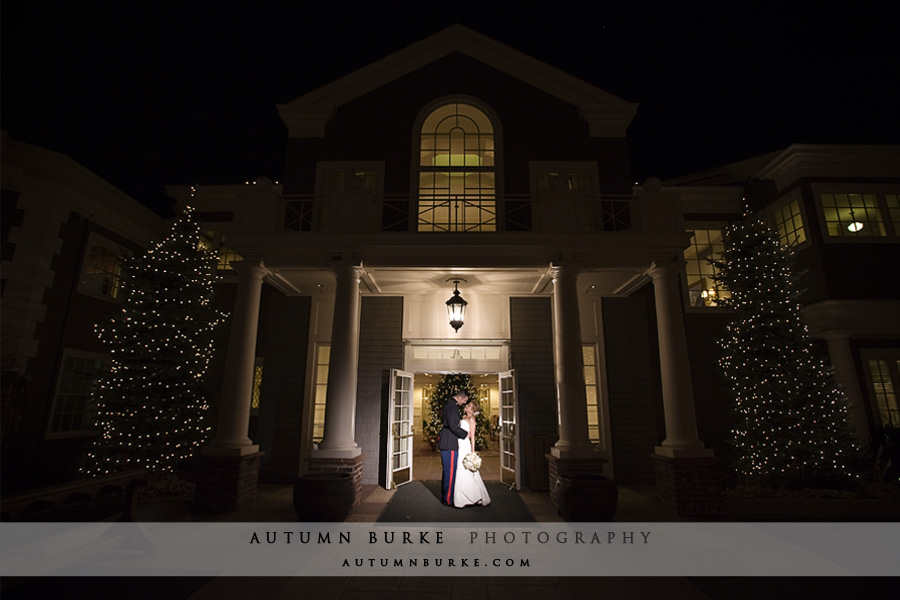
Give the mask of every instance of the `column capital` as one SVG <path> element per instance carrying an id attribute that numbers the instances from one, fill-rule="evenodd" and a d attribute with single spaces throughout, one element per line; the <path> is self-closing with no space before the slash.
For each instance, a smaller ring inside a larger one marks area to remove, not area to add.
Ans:
<path id="1" fill-rule="evenodd" d="M 246 276 L 261 279 L 272 273 L 265 265 L 264 261 L 248 261 L 234 261 L 232 264 L 232 268 L 241 276 Z"/>
<path id="2" fill-rule="evenodd" d="M 549 273 L 554 281 L 569 278 L 576 278 L 581 271 L 581 267 L 577 265 L 565 264 L 557 264 L 551 263 L 549 270 Z"/>
<path id="3" fill-rule="evenodd" d="M 676 261 L 662 262 L 655 261 L 651 263 L 650 267 L 646 272 L 654 281 L 668 277 L 673 277 L 678 275 L 682 268 L 685 262 L 680 260 L 674 260 Z"/>
<path id="4" fill-rule="evenodd" d="M 365 272 L 364 265 L 350 262 L 340 262 L 336 261 L 329 266 L 329 269 L 336 278 L 343 276 L 349 276 L 359 281 Z"/>

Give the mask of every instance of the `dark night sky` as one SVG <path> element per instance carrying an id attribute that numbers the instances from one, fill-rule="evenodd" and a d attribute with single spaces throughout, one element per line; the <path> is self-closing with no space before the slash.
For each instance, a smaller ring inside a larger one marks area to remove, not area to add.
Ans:
<path id="1" fill-rule="evenodd" d="M 276 180 L 281 174 L 286 133 L 274 107 L 457 22 L 546 62 L 640 106 L 629 136 L 635 179 L 682 175 L 801 143 L 900 143 L 900 118 L 897 113 L 900 58 L 893 19 L 873 2 L 781 3 L 789 12 L 763 2 L 674 3 L 610 2 L 325 2 L 317 9 L 308 0 L 258 6 L 220 2 L 55 2 L 4 0 L 0 14 L 2 26 L 2 127 L 16 139 L 67 154 L 138 200 L 166 215 L 168 207 L 163 185 L 235 183 L 265 175 Z"/>

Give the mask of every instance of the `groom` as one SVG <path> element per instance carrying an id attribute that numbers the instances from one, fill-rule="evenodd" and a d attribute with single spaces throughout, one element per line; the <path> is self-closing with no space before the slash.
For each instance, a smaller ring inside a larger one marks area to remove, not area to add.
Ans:
<path id="1" fill-rule="evenodd" d="M 458 440 L 467 437 L 467 432 L 460 427 L 460 416 L 459 407 L 465 404 L 468 400 L 468 392 L 463 389 L 457 391 L 452 398 L 447 401 L 443 408 L 442 420 L 443 426 L 439 434 L 438 447 L 441 451 L 443 473 L 441 503 L 452 507 L 456 476 L 458 448 Z"/>

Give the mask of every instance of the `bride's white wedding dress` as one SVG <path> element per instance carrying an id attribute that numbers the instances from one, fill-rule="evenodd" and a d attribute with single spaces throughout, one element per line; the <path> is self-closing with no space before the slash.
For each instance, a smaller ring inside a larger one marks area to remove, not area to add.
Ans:
<path id="1" fill-rule="evenodd" d="M 454 507 L 461 508 L 467 506 L 480 504 L 484 506 L 490 504 L 491 500 L 479 471 L 470 471 L 463 466 L 463 458 L 472 451 L 469 438 L 459 439 L 459 448 L 457 464 L 457 472 L 454 493 Z M 462 420 L 459 426 L 468 432 L 469 428 L 468 421 Z"/>

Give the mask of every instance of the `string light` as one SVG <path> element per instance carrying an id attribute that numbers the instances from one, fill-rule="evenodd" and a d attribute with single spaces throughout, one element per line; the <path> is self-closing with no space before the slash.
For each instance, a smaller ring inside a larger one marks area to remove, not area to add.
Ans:
<path id="1" fill-rule="evenodd" d="M 217 259 L 216 252 L 203 247 L 200 228 L 192 208 L 188 207 L 174 225 L 168 237 L 138 257 L 124 261 L 123 291 L 124 303 L 118 315 L 95 330 L 110 351 L 110 365 L 93 394 L 97 415 L 94 426 L 102 433 L 89 450 L 84 472 L 90 475 L 104 474 L 127 468 L 146 468 L 152 471 L 173 471 L 180 462 L 192 456 L 207 441 L 211 428 L 203 420 L 208 407 L 203 381 L 215 351 L 213 332 L 228 316 L 212 306 Z"/>
<path id="2" fill-rule="evenodd" d="M 732 293 L 719 302 L 734 309 L 735 318 L 720 341 L 722 352 L 719 365 L 727 378 L 737 420 L 733 432 L 736 471 L 751 483 L 781 486 L 800 481 L 807 483 L 836 477 L 857 478 L 850 465 L 857 450 L 848 422 L 848 401 L 835 382 L 830 368 L 814 355 L 807 327 L 802 321 L 792 250 L 782 245 L 777 234 L 760 220 L 745 215 L 744 220 L 725 229 L 723 258 L 715 262 L 719 274 L 714 277 Z"/>

